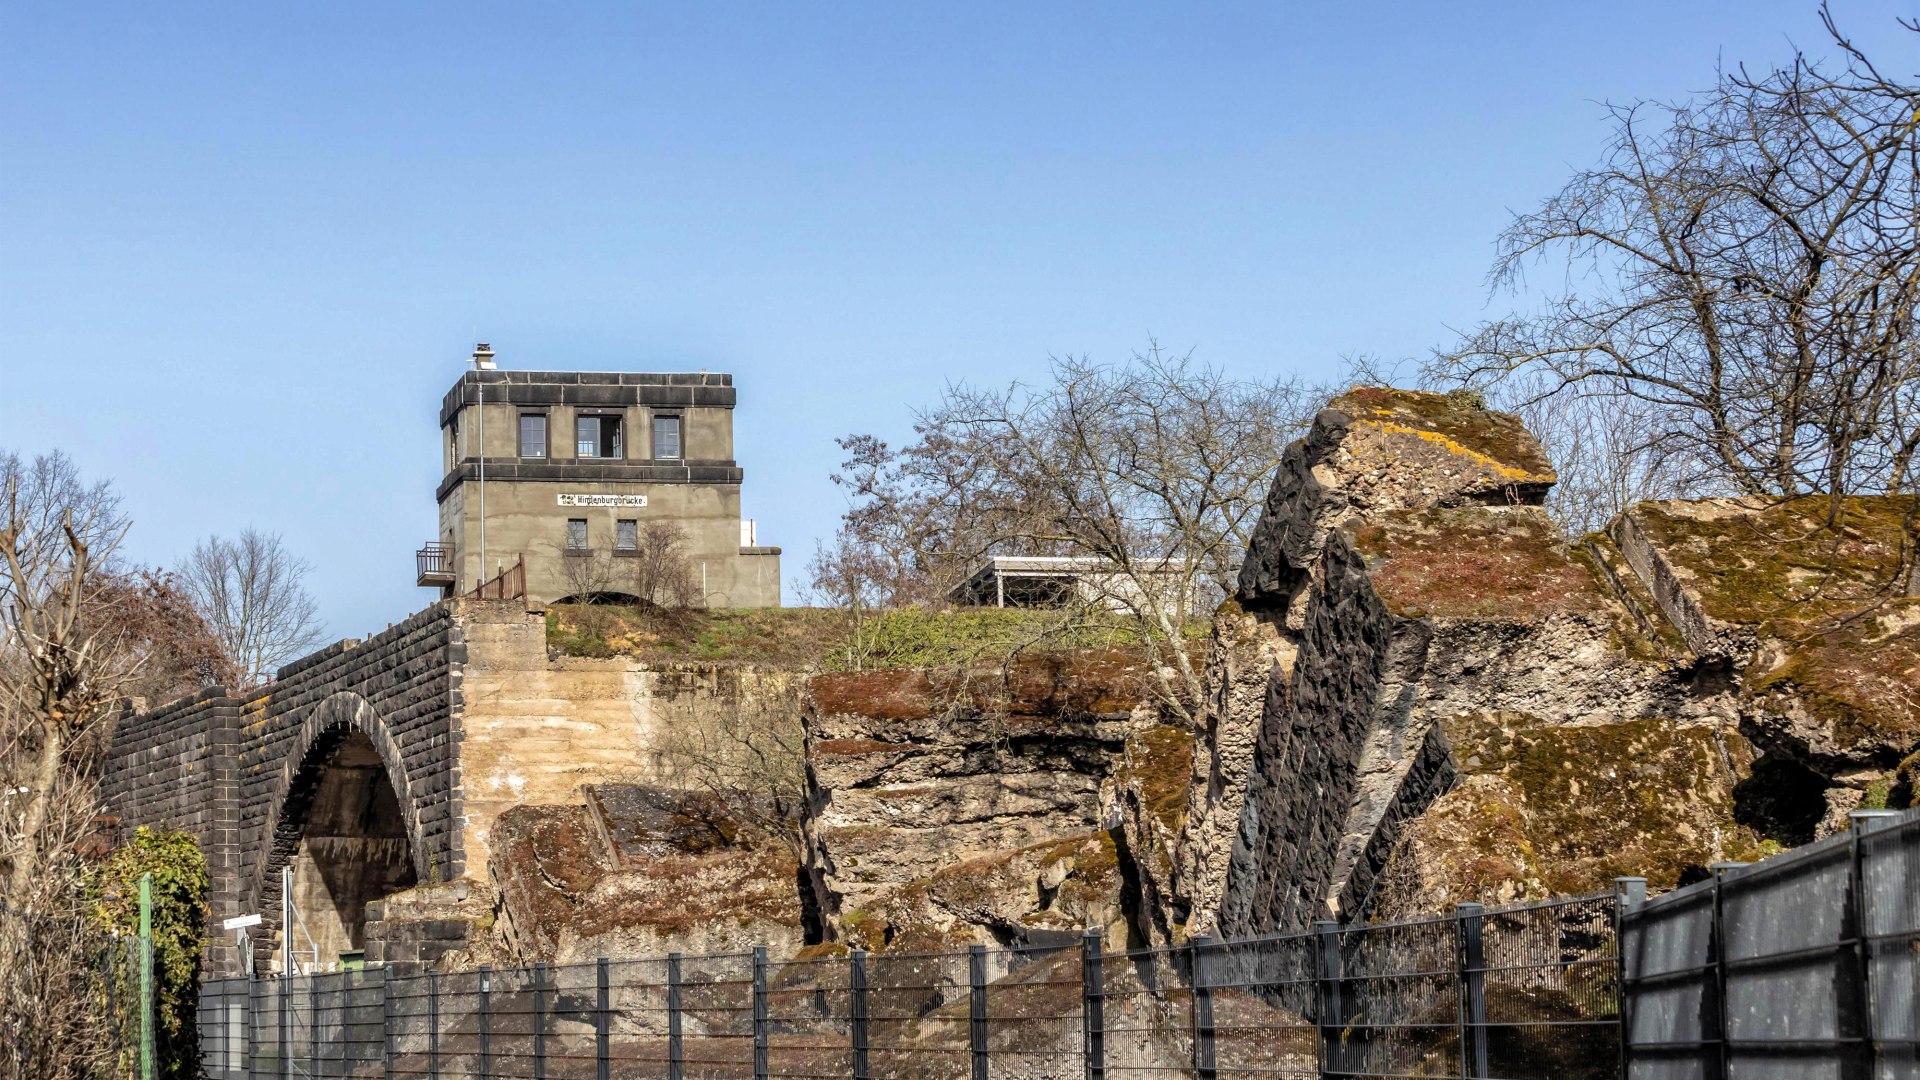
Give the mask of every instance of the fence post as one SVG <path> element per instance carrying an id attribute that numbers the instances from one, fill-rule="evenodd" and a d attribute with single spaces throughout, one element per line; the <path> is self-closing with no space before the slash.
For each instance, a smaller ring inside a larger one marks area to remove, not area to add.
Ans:
<path id="1" fill-rule="evenodd" d="M 850 951 L 850 1032 L 852 1048 L 852 1080 L 870 1080 L 868 1013 L 868 981 L 867 952 L 857 948 Z"/>
<path id="2" fill-rule="evenodd" d="M 987 1080 L 988 1072 L 986 961 L 985 945 L 971 944 L 968 953 L 969 979 L 969 1022 L 971 1065 L 971 1080 Z"/>
<path id="3" fill-rule="evenodd" d="M 306 1075 L 311 1077 L 320 1063 L 321 1017 L 319 975 L 316 961 L 316 966 L 305 979 L 308 1002 L 308 1057 Z"/>
<path id="4" fill-rule="evenodd" d="M 752 952 L 753 1077 L 757 1080 L 767 1080 L 769 1073 L 768 1050 L 768 1036 L 769 1020 L 767 986 L 767 951 L 765 946 L 754 946 Z"/>
<path id="5" fill-rule="evenodd" d="M 113 1045 L 114 1069 L 116 1073 L 120 1068 L 127 1049 L 124 1045 L 125 1034 L 124 1027 L 125 1019 L 119 1005 L 118 987 L 124 974 L 124 940 L 115 937 L 109 943 L 102 946 L 98 961 L 106 998 L 106 1014 L 111 1020 Z"/>
<path id="6" fill-rule="evenodd" d="M 490 1039 L 491 1014 L 490 999 L 491 968 L 483 964 L 478 969 L 478 1007 L 477 1020 L 479 1047 L 479 1080 L 491 1080 Z"/>
<path id="7" fill-rule="evenodd" d="M 1622 1080 L 1628 1080 L 1631 1074 L 1630 1058 L 1633 1030 L 1631 1015 L 1633 996 L 1630 979 L 1638 976 L 1636 971 L 1629 971 L 1626 946 L 1627 916 L 1636 912 L 1646 899 L 1647 881 L 1644 877 L 1623 876 L 1614 878 L 1614 910 L 1613 915 L 1616 955 L 1616 1012 L 1619 1026 L 1620 1072 Z"/>
<path id="8" fill-rule="evenodd" d="M 533 966 L 533 987 L 532 1044 L 534 1080 L 546 1080 L 546 1029 L 547 1021 L 546 980 L 547 976 L 545 962 L 536 962 Z"/>
<path id="9" fill-rule="evenodd" d="M 1712 874 L 1710 950 L 1712 965 L 1712 985 L 1716 1005 L 1712 1013 L 1717 1027 L 1714 1040 L 1717 1044 L 1717 1072 L 1708 1073 L 1712 1080 L 1727 1080 L 1731 1075 L 1732 1053 L 1727 994 L 1727 981 L 1723 878 L 1726 871 L 1746 865 L 1741 862 L 1716 862 L 1709 867 Z"/>
<path id="10" fill-rule="evenodd" d="M 248 1058 L 246 1062 L 246 1073 L 248 1080 L 269 1075 L 261 1066 L 266 1059 L 265 1049 L 266 1039 L 265 1023 L 268 1017 L 267 1002 L 267 991 L 273 984 L 273 980 L 250 977 L 248 1016 Z"/>
<path id="11" fill-rule="evenodd" d="M 609 1080 L 610 1072 L 609 964 L 607 957 L 599 957 L 596 963 L 595 1050 L 595 1070 L 596 1080 Z"/>
<path id="12" fill-rule="evenodd" d="M 1337 921 L 1317 919 L 1314 924 L 1317 946 L 1315 951 L 1317 979 L 1319 1073 L 1324 1079 L 1342 1072 L 1341 1035 L 1344 1023 L 1341 989 L 1342 963 Z"/>
<path id="13" fill-rule="evenodd" d="M 154 1080 L 154 996 L 152 910 L 152 873 L 144 873 L 139 881 L 138 902 L 140 965 L 140 1034 L 139 1061 L 143 1080 Z"/>
<path id="14" fill-rule="evenodd" d="M 1188 944 L 1191 987 L 1191 1032 L 1196 1080 L 1215 1080 L 1217 1072 L 1214 1023 L 1208 952 L 1214 943 L 1208 935 L 1196 935 Z"/>
<path id="15" fill-rule="evenodd" d="M 1083 1056 L 1085 1080 L 1105 1080 L 1104 1032 L 1104 1004 L 1101 932 L 1094 928 L 1086 928 L 1082 938 L 1083 1032 Z"/>
<path id="16" fill-rule="evenodd" d="M 1853 1003 L 1862 1056 L 1858 1076 L 1870 1076 L 1879 1057 L 1878 1037 L 1872 1009 L 1871 973 L 1872 948 L 1868 937 L 1872 932 L 1869 916 L 1869 899 L 1864 873 L 1863 839 L 1875 822 L 1899 817 L 1899 812 L 1887 810 L 1854 811 L 1850 816 L 1850 900 L 1846 917 L 1850 923 L 1858 971 L 1852 988 L 1857 997 Z M 1843 998 L 1841 1002 L 1841 1034 L 1845 1031 L 1845 1015 L 1848 1002 Z"/>
<path id="17" fill-rule="evenodd" d="M 681 953 L 669 953 L 667 964 L 668 985 L 667 994 L 668 1054 L 668 1080 L 682 1080 L 684 1073 L 683 1019 Z"/>
<path id="18" fill-rule="evenodd" d="M 1468 902 L 1456 905 L 1456 920 L 1462 1005 L 1461 1062 L 1464 1076 L 1476 1080 L 1490 1077 L 1486 1023 L 1484 935 L 1484 909 L 1481 904 Z"/>
<path id="19" fill-rule="evenodd" d="M 392 1005 L 392 986 L 393 974 L 391 966 L 381 966 L 381 1042 L 384 1080 L 393 1080 L 394 1050 L 394 1019 Z"/>
<path id="20" fill-rule="evenodd" d="M 429 1054 L 429 1076 L 434 1080 L 439 1080 L 439 1016 L 438 983 L 437 975 L 429 970 L 426 974 L 428 993 L 428 1032 Z"/>
<path id="21" fill-rule="evenodd" d="M 290 958 L 282 961 L 286 965 L 279 980 L 279 996 L 277 1012 L 276 1046 L 278 1069 L 281 1080 L 291 1080 L 290 1040 L 292 980 Z M 290 928 L 286 928 L 281 932 L 291 934 Z"/>

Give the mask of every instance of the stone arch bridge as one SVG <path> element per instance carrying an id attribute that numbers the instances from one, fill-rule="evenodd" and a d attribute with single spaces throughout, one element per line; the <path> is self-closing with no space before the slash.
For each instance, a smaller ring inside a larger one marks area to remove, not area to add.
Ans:
<path id="1" fill-rule="evenodd" d="M 426 938 L 417 920 L 438 923 L 429 894 L 463 896 L 462 883 L 489 883 L 490 829 L 496 816 L 518 803 L 581 804 L 585 785 L 629 777 L 654 765 L 668 726 L 701 722 L 734 699 L 726 681 L 712 670 L 664 670 L 630 658 L 590 659 L 549 655 L 544 613 L 517 601 L 445 600 L 368 639 L 337 643 L 282 668 L 273 682 L 243 695 L 217 689 L 119 719 L 104 773 L 107 811 L 124 833 L 144 824 L 191 830 L 199 840 L 210 870 L 208 971 L 217 975 L 240 971 L 242 958 L 220 921 L 257 912 L 264 923 L 254 934 L 257 959 L 266 959 L 280 936 L 281 869 L 293 868 L 294 901 L 325 963 L 358 948 L 387 963 L 420 964 L 465 941 L 462 935 Z M 395 917 L 393 903 L 372 903 L 413 886 L 451 882 L 449 890 L 421 890 L 409 916 Z"/>
<path id="2" fill-rule="evenodd" d="M 341 641 L 279 670 L 277 679 L 249 695 L 233 695 L 217 687 L 152 711 L 128 715 L 118 723 L 105 774 L 106 811 L 124 827 L 165 824 L 197 835 L 209 865 L 212 934 L 208 957 L 216 971 L 236 969 L 240 960 L 231 934 L 216 932 L 219 920 L 259 912 L 267 941 L 279 931 L 282 867 L 293 866 L 297 903 L 324 956 L 360 947 L 366 903 L 419 882 L 452 880 L 466 872 L 459 757 L 466 650 L 463 625 L 450 604 L 428 609 L 364 641 Z"/>

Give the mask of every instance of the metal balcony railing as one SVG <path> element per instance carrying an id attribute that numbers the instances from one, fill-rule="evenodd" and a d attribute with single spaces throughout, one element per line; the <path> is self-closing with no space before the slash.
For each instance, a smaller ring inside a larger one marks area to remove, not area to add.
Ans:
<path id="1" fill-rule="evenodd" d="M 429 541 L 416 551 L 417 584 L 421 586 L 449 586 L 455 582 L 454 546 L 450 544 Z"/>

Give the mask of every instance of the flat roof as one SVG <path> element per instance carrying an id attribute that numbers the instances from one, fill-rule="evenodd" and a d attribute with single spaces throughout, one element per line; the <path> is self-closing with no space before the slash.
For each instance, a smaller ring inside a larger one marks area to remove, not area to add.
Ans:
<path id="1" fill-rule="evenodd" d="M 638 405 L 656 407 L 733 408 L 737 399 L 730 372 L 582 372 L 514 371 L 492 369 L 465 371 L 443 398 L 440 421 L 447 426 L 461 408 L 481 401 L 521 405 L 581 405 L 607 407 Z"/>

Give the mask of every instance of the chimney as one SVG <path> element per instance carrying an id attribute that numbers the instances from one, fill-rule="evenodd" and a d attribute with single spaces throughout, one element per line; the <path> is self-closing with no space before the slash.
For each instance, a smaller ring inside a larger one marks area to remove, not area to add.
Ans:
<path id="1" fill-rule="evenodd" d="M 472 355 L 472 360 L 477 370 L 491 370 L 495 368 L 494 353 L 489 344 L 483 342 L 477 344 Z"/>

